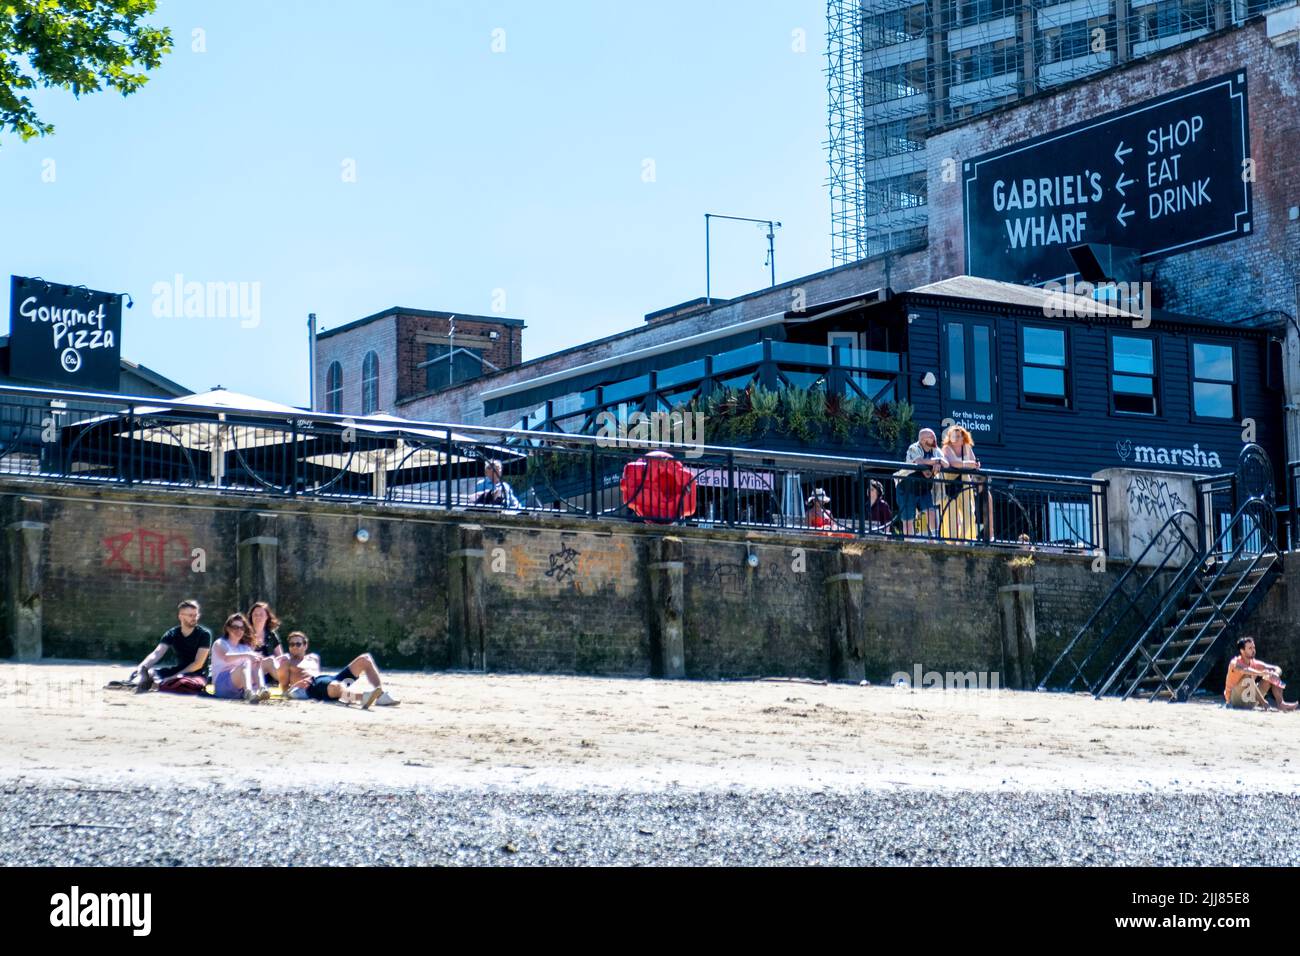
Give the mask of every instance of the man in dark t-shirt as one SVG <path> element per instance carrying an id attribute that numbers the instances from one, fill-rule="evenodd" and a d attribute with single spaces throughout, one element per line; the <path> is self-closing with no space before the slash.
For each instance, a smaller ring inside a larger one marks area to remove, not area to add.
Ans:
<path id="1" fill-rule="evenodd" d="M 146 692 L 158 682 L 177 675 L 189 675 L 206 677 L 212 636 L 209 630 L 199 625 L 200 607 L 196 601 L 184 600 L 178 606 L 178 618 L 180 623 L 166 632 L 155 649 L 140 663 L 138 670 L 137 694 Z M 170 649 L 177 660 L 174 665 L 163 667 L 154 667 L 167 654 Z"/>

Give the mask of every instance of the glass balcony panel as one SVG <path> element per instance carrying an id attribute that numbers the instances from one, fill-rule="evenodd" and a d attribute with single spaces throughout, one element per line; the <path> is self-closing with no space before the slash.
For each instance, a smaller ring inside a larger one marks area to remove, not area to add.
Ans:
<path id="1" fill-rule="evenodd" d="M 750 345 L 718 355 L 713 358 L 713 368 L 716 373 L 726 372 L 761 362 L 763 357 L 763 343 L 755 343 Z"/>

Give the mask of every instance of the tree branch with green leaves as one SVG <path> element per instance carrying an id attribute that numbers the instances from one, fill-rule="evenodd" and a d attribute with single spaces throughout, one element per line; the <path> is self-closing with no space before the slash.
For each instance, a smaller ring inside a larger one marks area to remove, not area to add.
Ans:
<path id="1" fill-rule="evenodd" d="M 53 133 L 54 126 L 41 120 L 26 93 L 39 87 L 66 89 L 78 97 L 107 88 L 128 96 L 146 84 L 148 70 L 156 69 L 172 47 L 171 31 L 142 22 L 155 10 L 156 0 L 0 0 L 0 134 L 15 132 L 24 140 Z"/>

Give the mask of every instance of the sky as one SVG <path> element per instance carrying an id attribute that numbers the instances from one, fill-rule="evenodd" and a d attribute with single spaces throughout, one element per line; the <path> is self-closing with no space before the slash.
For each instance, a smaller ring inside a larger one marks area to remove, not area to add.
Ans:
<path id="1" fill-rule="evenodd" d="M 831 267 L 826 149 L 825 0 L 656 0 L 654 4 L 589 0 L 366 0 L 160 0 L 153 22 L 171 27 L 175 48 L 137 94 L 38 92 L 32 100 L 55 133 L 28 142 L 0 133 L 0 267 L 9 273 L 131 295 L 134 307 L 123 312 L 122 354 L 198 392 L 217 385 L 301 406 L 308 401 L 308 312 L 326 329 L 396 306 L 523 318 L 525 360 L 643 324 L 643 314 L 705 294 L 704 213 L 778 220 L 776 259 L 778 283 Z M 766 226 L 713 221 L 712 294 L 728 298 L 768 286 Z M 232 283 L 241 297 L 224 305 L 207 290 Z M 2 282 L 4 320 L 9 316 L 9 283 Z"/>

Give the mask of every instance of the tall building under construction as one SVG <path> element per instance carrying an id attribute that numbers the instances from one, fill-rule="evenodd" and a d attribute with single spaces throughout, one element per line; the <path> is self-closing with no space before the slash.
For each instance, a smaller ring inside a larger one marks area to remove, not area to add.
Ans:
<path id="1" fill-rule="evenodd" d="M 828 0 L 829 180 L 832 204 L 832 261 L 836 266 L 927 242 L 927 137 L 935 130 L 1033 94 L 1057 88 L 1213 32 L 1233 28 L 1283 0 L 882 0 Z"/>

